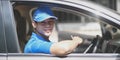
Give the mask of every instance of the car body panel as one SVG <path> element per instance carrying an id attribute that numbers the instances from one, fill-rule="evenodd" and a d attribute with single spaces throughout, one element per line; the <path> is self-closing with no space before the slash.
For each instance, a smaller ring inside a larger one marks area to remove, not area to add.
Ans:
<path id="1" fill-rule="evenodd" d="M 9 60 L 18 60 L 18 58 L 21 60 L 35 60 L 33 59 L 37 60 L 41 59 L 46 60 L 62 60 L 60 59 L 65 60 L 79 60 L 77 59 L 82 60 L 99 60 L 104 59 L 115 60 L 119 60 L 120 58 L 119 59 L 119 54 L 71 54 L 66 56 L 58 57 L 53 55 L 45 54 L 8 54 L 9 58 L 8 56 Z"/>
<path id="2" fill-rule="evenodd" d="M 7 54 L 4 53 L 0 53 L 0 60 L 7 60 Z"/>

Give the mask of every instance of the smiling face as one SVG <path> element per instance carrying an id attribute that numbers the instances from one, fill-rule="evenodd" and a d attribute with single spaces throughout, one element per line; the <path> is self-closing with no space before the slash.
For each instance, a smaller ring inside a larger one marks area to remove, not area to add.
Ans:
<path id="1" fill-rule="evenodd" d="M 32 22 L 33 27 L 35 28 L 36 32 L 43 35 L 44 36 L 49 37 L 51 34 L 54 26 L 55 20 L 51 19 L 47 19 L 41 22 Z"/>

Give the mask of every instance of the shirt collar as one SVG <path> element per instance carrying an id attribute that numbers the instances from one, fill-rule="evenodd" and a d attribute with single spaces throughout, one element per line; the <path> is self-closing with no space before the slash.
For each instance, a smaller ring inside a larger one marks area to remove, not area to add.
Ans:
<path id="1" fill-rule="evenodd" d="M 32 36 L 36 36 L 38 39 L 44 41 L 48 41 L 45 39 L 41 36 L 33 32 L 32 31 Z"/>

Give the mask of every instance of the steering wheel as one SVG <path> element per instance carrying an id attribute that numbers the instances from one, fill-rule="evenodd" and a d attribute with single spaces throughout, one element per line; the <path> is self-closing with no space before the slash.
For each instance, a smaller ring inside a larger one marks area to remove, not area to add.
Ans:
<path id="1" fill-rule="evenodd" d="M 94 38 L 90 45 L 88 47 L 84 52 L 85 53 L 96 53 L 98 49 L 100 42 L 101 39 L 99 35 L 96 35 L 96 38 Z"/>

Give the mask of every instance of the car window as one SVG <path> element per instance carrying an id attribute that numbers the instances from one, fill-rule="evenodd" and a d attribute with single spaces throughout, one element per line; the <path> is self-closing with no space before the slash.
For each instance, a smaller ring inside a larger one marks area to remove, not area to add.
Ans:
<path id="1" fill-rule="evenodd" d="M 111 24 L 109 24 L 103 20 L 98 18 L 99 17 L 92 17 L 90 14 L 88 15 L 73 9 L 71 8 L 73 7 L 69 8 L 69 9 L 63 6 L 59 7 L 60 6 L 54 6 L 52 5 L 51 9 L 53 10 L 55 14 L 58 18 L 55 29 L 56 31 L 55 35 L 54 35 L 50 38 L 52 38 L 56 36 L 58 37 L 54 39 L 59 39 L 56 41 L 59 41 L 67 39 L 71 39 L 71 35 L 75 36 L 79 36 L 84 39 L 85 42 L 80 46 L 73 51 L 73 53 L 119 53 L 120 48 L 119 46 L 120 36 L 119 38 L 120 32 L 120 30 L 116 27 Z M 33 30 L 33 28 L 31 22 L 31 13 L 30 11 L 39 5 L 40 3 L 37 3 L 38 5 L 34 4 L 33 5 L 29 3 L 22 3 L 16 2 L 18 3 L 14 3 L 13 6 L 14 14 L 16 23 L 16 27 L 19 40 L 19 43 L 21 47 L 21 51 L 23 52 L 24 47 L 26 43 L 30 37 Z M 47 5 L 49 5 L 48 3 Z"/>
<path id="2" fill-rule="evenodd" d="M 120 33 L 120 30 L 117 28 L 107 23 L 100 19 L 86 15 L 81 12 L 77 13 L 79 12 L 72 11 L 67 9 L 58 8 L 60 9 L 56 11 L 55 10 L 56 16 L 59 16 L 57 17 L 61 19 L 59 19 L 57 25 L 58 33 L 59 41 L 64 40 L 71 39 L 71 35 L 75 36 L 79 36 L 83 38 L 86 42 L 81 46 L 79 46 L 79 47 L 75 49 L 74 53 L 95 53 L 93 52 L 100 53 L 119 53 L 119 48 L 120 50 L 119 44 L 119 42 L 118 44 L 120 38 L 118 37 Z M 89 48 L 87 47 L 90 47 L 91 44 L 97 45 L 96 46 Z M 98 44 L 98 45 L 96 44 L 97 42 Z M 96 47 L 97 49 L 94 48 Z"/>

